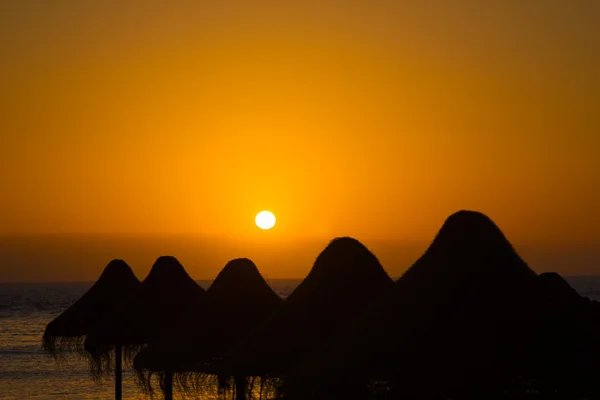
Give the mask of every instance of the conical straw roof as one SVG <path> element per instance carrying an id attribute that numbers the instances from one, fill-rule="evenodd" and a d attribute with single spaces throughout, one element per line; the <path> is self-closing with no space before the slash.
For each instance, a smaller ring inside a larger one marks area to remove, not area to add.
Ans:
<path id="1" fill-rule="evenodd" d="M 252 334 L 243 340 L 227 355 L 220 367 L 220 374 L 227 376 L 247 376 L 276 377 L 311 351 L 320 343 L 324 341 L 342 324 L 391 287 L 393 283 L 377 259 L 365 246 L 355 239 L 347 237 L 335 238 L 318 256 L 310 273 L 273 314 Z"/>
<path id="2" fill-rule="evenodd" d="M 228 262 L 207 291 L 205 306 L 199 309 L 191 308 L 179 320 L 175 329 L 149 345 L 135 357 L 134 367 L 150 390 L 150 371 L 157 372 L 171 371 L 179 374 L 180 382 L 189 376 L 198 379 L 214 372 L 214 360 L 218 358 L 278 307 L 282 301 L 266 282 L 252 261 L 243 257 Z"/>
<path id="3" fill-rule="evenodd" d="M 173 326 L 180 314 L 191 306 L 200 304 L 205 300 L 206 292 L 187 273 L 175 257 L 169 256 L 162 256 L 157 259 L 148 275 L 140 285 L 137 291 L 130 296 L 116 311 L 98 322 L 85 341 L 85 349 L 91 356 L 93 369 L 96 374 L 109 373 L 112 363 L 110 359 L 112 351 L 116 345 L 124 346 L 124 353 L 129 356 L 143 345 L 158 337 Z"/>
<path id="4" fill-rule="evenodd" d="M 538 276 L 540 288 L 536 316 L 539 323 L 536 334 L 536 340 L 532 342 L 526 366 L 528 379 L 536 383 L 535 389 L 543 394 L 559 395 L 563 398 L 600 398 L 600 388 L 597 383 L 597 378 L 600 373 L 600 365 L 596 362 L 600 356 L 600 304 L 580 295 L 558 273 L 543 273 Z"/>
<path id="5" fill-rule="evenodd" d="M 492 365 L 504 364 L 508 365 L 516 359 L 523 343 L 517 340 L 531 312 L 530 292 L 536 283 L 537 276 L 519 256 L 497 226 L 486 216 L 478 212 L 461 211 L 448 218 L 426 252 L 396 283 L 394 288 L 336 334 L 320 352 L 285 375 L 286 393 L 291 398 L 344 398 L 344 390 L 358 392 L 374 382 L 385 383 L 368 389 L 373 392 L 383 390 L 391 396 L 407 398 L 435 398 L 462 390 L 466 379 L 482 378 Z M 468 389 L 478 390 L 468 385 Z"/>
<path id="6" fill-rule="evenodd" d="M 125 261 L 116 259 L 111 261 L 105 268 L 99 278 L 91 288 L 65 311 L 54 319 L 47 325 L 42 339 L 44 349 L 55 357 L 60 353 L 67 351 L 82 350 L 83 340 L 98 319 L 103 317 L 114 310 L 124 299 L 139 287 L 140 283 Z"/>
<path id="7" fill-rule="evenodd" d="M 546 272 L 538 275 L 538 280 L 542 296 L 540 296 L 540 306 L 552 311 L 552 315 L 556 315 L 556 312 L 568 312 L 568 308 L 575 303 L 582 302 L 586 302 L 586 298 L 579 295 L 575 289 L 573 289 L 565 279 L 557 273 L 553 272 Z"/>

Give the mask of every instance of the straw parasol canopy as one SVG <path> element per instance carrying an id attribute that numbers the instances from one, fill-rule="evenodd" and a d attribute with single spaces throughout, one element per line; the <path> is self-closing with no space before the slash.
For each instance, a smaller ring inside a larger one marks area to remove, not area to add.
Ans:
<path id="1" fill-rule="evenodd" d="M 544 273 L 539 275 L 539 294 L 536 315 L 539 323 L 537 340 L 532 344 L 527 366 L 529 379 L 547 391 L 568 398 L 600 398 L 600 388 L 597 383 L 597 378 L 600 373 L 600 367 L 597 362 L 600 355 L 600 303 L 579 295 L 558 273 Z"/>
<path id="2" fill-rule="evenodd" d="M 88 335 L 85 341 L 85 350 L 91 355 L 93 371 L 97 376 L 111 372 L 112 366 L 111 358 L 114 346 L 123 346 L 124 354 L 129 358 L 145 344 L 156 338 L 173 326 L 179 315 L 189 307 L 201 305 L 205 299 L 206 293 L 187 273 L 175 257 L 169 256 L 162 256 L 157 259 L 148 275 L 133 294 L 113 313 L 100 320 Z"/>
<path id="3" fill-rule="evenodd" d="M 282 300 L 265 281 L 252 261 L 241 257 L 227 263 L 207 291 L 205 306 L 199 309 L 190 309 L 182 316 L 174 329 L 145 348 L 134 358 L 134 367 L 147 389 L 152 389 L 150 385 L 152 372 L 162 373 L 168 371 L 175 373 L 175 377 L 187 387 L 186 378 L 192 378 L 194 382 L 204 381 L 209 375 L 214 373 L 214 361 L 255 327 L 281 304 Z"/>
<path id="4" fill-rule="evenodd" d="M 484 214 L 471 211 L 460 211 L 447 219 L 427 251 L 396 283 L 394 288 L 341 330 L 315 355 L 284 376 L 286 398 L 344 398 L 344 391 L 367 390 L 385 398 L 427 399 L 453 395 L 459 398 L 483 391 L 514 373 L 507 370 L 519 363 L 520 355 L 531 335 L 529 320 L 532 310 L 531 294 L 538 277 L 519 256 L 497 226 Z"/>
<path id="5" fill-rule="evenodd" d="M 365 246 L 355 239 L 347 237 L 333 239 L 318 256 L 310 273 L 273 314 L 254 332 L 235 346 L 219 366 L 221 376 L 257 376 L 263 378 L 277 377 L 326 339 L 340 326 L 392 286 L 393 282 L 386 273 L 376 257 Z"/>
<path id="6" fill-rule="evenodd" d="M 46 327 L 42 340 L 44 349 L 55 358 L 61 353 L 69 351 L 83 351 L 83 339 L 90 331 L 96 321 L 114 310 L 118 304 L 139 287 L 140 283 L 127 263 L 122 260 L 115 259 L 108 264 L 94 285 L 80 298 L 65 311 L 50 322 Z"/>
<path id="7" fill-rule="evenodd" d="M 554 317 L 564 313 L 568 313 L 570 305 L 574 303 L 591 303 L 590 299 L 583 297 L 577 293 L 562 276 L 554 272 L 545 272 L 538 275 L 538 283 L 540 287 L 540 306 L 545 308 Z"/>

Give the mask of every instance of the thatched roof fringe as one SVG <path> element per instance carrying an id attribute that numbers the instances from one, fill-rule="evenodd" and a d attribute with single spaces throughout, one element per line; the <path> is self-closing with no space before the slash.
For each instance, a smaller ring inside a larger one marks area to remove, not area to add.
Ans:
<path id="1" fill-rule="evenodd" d="M 213 374 L 207 374 L 199 372 L 187 372 L 185 373 L 174 374 L 179 390 L 187 394 L 194 395 L 209 392 L 214 389 L 218 389 L 219 398 L 229 400 L 227 399 L 235 400 L 236 396 L 235 389 L 235 382 L 233 377 L 222 379 Z M 281 383 L 280 379 L 274 378 L 261 379 L 260 377 L 249 377 L 246 383 L 246 393 L 250 394 L 252 399 L 257 400 L 272 399 L 276 393 Z"/>
<path id="2" fill-rule="evenodd" d="M 110 314 L 123 300 L 139 287 L 140 283 L 129 266 L 122 260 L 114 259 L 106 266 L 99 278 L 86 293 L 47 325 L 42 338 L 42 346 L 47 353 L 58 361 L 62 359 L 58 354 L 69 352 L 84 353 L 83 344 L 85 336 L 92 330 L 98 319 Z"/>
<path id="3" fill-rule="evenodd" d="M 217 375 L 208 373 L 196 372 L 183 372 L 179 373 L 173 373 L 173 386 L 175 391 L 190 396 L 196 396 L 200 393 L 209 394 L 224 400 L 235 400 L 236 396 L 234 378 L 220 379 Z M 157 389 L 156 385 L 158 382 L 158 390 L 162 393 L 164 392 L 166 373 L 161 371 L 157 372 L 146 370 L 136 370 L 136 381 L 146 396 L 154 397 L 157 393 Z M 257 400 L 269 399 L 273 397 L 282 382 L 275 378 L 261 379 L 257 377 L 248 378 L 247 385 L 247 393 L 251 393 L 252 399 Z"/>
<path id="4" fill-rule="evenodd" d="M 114 374 L 115 360 L 115 346 L 104 346 L 101 352 L 92 356 L 89 352 L 84 351 L 85 356 L 87 357 L 91 376 L 94 381 L 99 381 L 102 377 L 111 376 Z M 134 346 L 122 346 L 122 354 L 123 358 L 122 360 L 124 367 L 132 368 L 134 356 L 143 348 L 143 345 L 136 345 Z"/>
<path id="5" fill-rule="evenodd" d="M 66 337 L 54 336 L 45 332 L 42 339 L 42 348 L 52 357 L 58 361 L 62 361 L 68 353 L 76 353 L 80 355 L 85 355 L 84 342 L 86 336 Z"/>

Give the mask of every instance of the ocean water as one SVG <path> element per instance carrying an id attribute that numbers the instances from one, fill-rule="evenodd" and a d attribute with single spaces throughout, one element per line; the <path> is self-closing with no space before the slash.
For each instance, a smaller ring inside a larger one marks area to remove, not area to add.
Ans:
<path id="1" fill-rule="evenodd" d="M 0 283 L 0 399 L 5 400 L 86 399 L 84 400 L 114 398 L 114 380 L 107 378 L 95 383 L 90 376 L 87 361 L 75 355 L 70 356 L 58 363 L 47 355 L 41 347 L 41 339 L 46 325 L 54 318 L 66 309 L 90 288 L 93 283 L 80 283 L 26 284 Z M 135 384 L 132 371 L 124 368 L 123 399 L 138 399 L 146 397 Z M 268 283 L 284 299 L 302 280 L 273 280 Z M 197 281 L 200 285 L 207 289 L 211 281 Z M 175 392 L 175 398 L 195 398 L 180 394 Z M 211 396 L 204 396 L 197 399 L 207 399 Z M 159 391 L 155 398 L 161 398 Z"/>
<path id="2" fill-rule="evenodd" d="M 0 400 L 35 399 L 109 399 L 114 397 L 114 382 L 109 377 L 97 383 L 91 379 L 86 361 L 76 356 L 69 357 L 59 364 L 45 354 L 41 348 L 41 338 L 47 323 L 63 311 L 91 287 L 92 283 L 20 284 L 0 284 Z M 600 301 L 600 276 L 579 276 L 565 278 L 578 293 Z M 123 399 L 136 399 L 145 397 L 136 385 L 131 370 L 124 369 Z M 287 297 L 300 282 L 300 280 L 273 280 L 268 283 L 283 298 Z M 200 285 L 206 288 L 210 285 L 211 281 L 199 281 Z M 184 398 L 181 394 L 175 393 L 175 398 Z M 196 398 L 208 399 L 210 396 Z"/>

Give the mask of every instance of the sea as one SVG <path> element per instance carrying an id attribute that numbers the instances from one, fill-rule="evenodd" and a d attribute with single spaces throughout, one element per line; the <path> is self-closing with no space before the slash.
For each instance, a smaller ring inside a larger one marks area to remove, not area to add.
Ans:
<path id="1" fill-rule="evenodd" d="M 114 382 L 110 377 L 97 382 L 92 380 L 86 360 L 75 355 L 67 357 L 59 363 L 47 355 L 41 347 L 41 339 L 46 325 L 85 293 L 93 283 L 0 283 L 0 399 L 5 400 L 86 399 L 114 399 Z M 573 276 L 564 278 L 582 295 L 600 301 L 600 276 Z M 131 370 L 124 369 L 123 399 L 138 399 L 149 398 L 136 385 Z M 287 297 L 302 280 L 270 280 L 269 285 L 283 298 Z M 173 397 L 180 399 L 186 398 L 207 400 L 214 397 L 209 394 L 202 397 L 195 397 L 176 392 Z M 197 281 L 202 287 L 208 288 L 212 281 Z M 159 394 L 154 398 L 162 398 Z"/>

